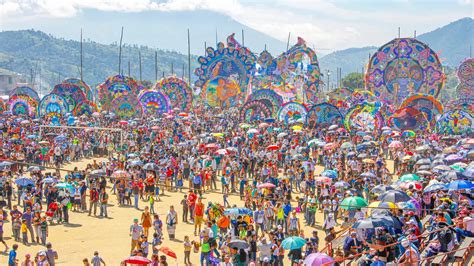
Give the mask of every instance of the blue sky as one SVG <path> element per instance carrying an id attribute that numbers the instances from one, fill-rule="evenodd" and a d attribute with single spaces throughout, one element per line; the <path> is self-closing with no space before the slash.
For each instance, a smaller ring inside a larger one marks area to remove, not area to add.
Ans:
<path id="1" fill-rule="evenodd" d="M 473 0 L 315 0 L 158 0 L 17 0 L 0 0 L 0 26 L 2 30 L 10 29 L 33 28 L 52 18 L 74 18 L 91 10 L 114 13 L 119 12 L 132 12 L 137 13 L 148 11 L 174 13 L 178 19 L 182 13 L 182 23 L 187 23 L 188 19 L 184 15 L 189 16 L 189 11 L 210 11 L 224 15 L 244 25 L 271 36 L 285 42 L 289 31 L 294 36 L 302 36 L 311 44 L 320 49 L 327 51 L 332 51 L 352 47 L 358 47 L 370 45 L 379 46 L 397 36 L 397 27 L 401 27 L 402 36 L 412 36 L 415 29 L 420 34 L 437 28 L 460 18 L 474 16 Z"/>

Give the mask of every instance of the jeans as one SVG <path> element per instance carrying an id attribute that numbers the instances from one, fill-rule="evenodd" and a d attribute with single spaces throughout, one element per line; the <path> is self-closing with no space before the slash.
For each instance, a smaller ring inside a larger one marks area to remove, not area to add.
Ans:
<path id="1" fill-rule="evenodd" d="M 136 209 L 138 209 L 139 195 L 140 194 L 134 194 L 134 205 Z"/>
<path id="2" fill-rule="evenodd" d="M 107 210 L 107 205 L 106 203 L 104 204 L 101 203 L 100 206 L 100 216 L 103 216 L 108 217 Z"/>
<path id="3" fill-rule="evenodd" d="M 89 214 L 90 216 L 92 212 L 92 208 L 94 211 L 94 215 L 96 215 L 97 209 L 97 201 L 91 201 L 90 203 Z"/>
<path id="4" fill-rule="evenodd" d="M 46 245 L 47 231 L 45 230 L 41 230 L 41 243 L 42 245 Z"/>
<path id="5" fill-rule="evenodd" d="M 64 206 L 62 207 L 63 211 L 64 222 L 67 223 L 69 222 L 68 210 L 67 206 Z"/>
<path id="6" fill-rule="evenodd" d="M 209 256 L 209 252 L 201 252 L 200 260 L 201 266 L 208 266 L 210 265 Z M 203 264 L 204 260 L 206 261 L 206 264 Z"/>

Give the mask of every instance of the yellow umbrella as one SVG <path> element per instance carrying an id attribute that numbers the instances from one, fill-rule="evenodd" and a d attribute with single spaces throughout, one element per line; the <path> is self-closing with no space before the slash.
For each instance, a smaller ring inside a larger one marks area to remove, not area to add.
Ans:
<path id="1" fill-rule="evenodd" d="M 292 126 L 292 129 L 296 131 L 298 130 L 302 130 L 303 127 L 300 125 L 296 125 Z"/>
<path id="2" fill-rule="evenodd" d="M 211 135 L 215 137 L 219 137 L 220 138 L 224 137 L 224 133 L 212 133 Z"/>
<path id="3" fill-rule="evenodd" d="M 388 208 L 391 209 L 396 209 L 398 208 L 396 204 L 392 202 L 386 202 L 376 201 L 371 203 L 370 203 L 368 207 L 367 208 L 369 209 L 369 213 L 373 212 L 371 211 L 378 208 L 383 208 L 388 210 Z"/>
<path id="4" fill-rule="evenodd" d="M 364 163 L 372 164 L 375 164 L 375 161 L 371 159 L 367 158 L 362 160 Z"/>

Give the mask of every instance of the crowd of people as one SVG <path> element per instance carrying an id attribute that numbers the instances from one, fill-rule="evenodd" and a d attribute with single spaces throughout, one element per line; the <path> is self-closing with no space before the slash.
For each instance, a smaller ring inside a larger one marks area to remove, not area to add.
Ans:
<path id="1" fill-rule="evenodd" d="M 156 118 L 122 120 L 109 113 L 77 118 L 76 125 L 89 128 L 59 127 L 38 129 L 47 121 L 25 117 L 5 116 L 1 117 L 0 158 L 2 205 L 3 219 L 0 224 L 0 233 L 5 222 L 12 222 L 12 248 L 9 252 L 9 265 L 54 265 L 57 256 L 48 240 L 50 223 L 68 224 L 77 212 L 107 218 L 109 197 L 116 197 L 118 208 L 146 204 L 139 218 L 135 218 L 130 226 L 130 255 L 123 263 L 139 264 L 136 259 L 152 265 L 168 265 L 171 258 L 188 265 L 332 265 L 350 261 L 359 265 L 385 265 L 389 263 L 416 265 L 432 260 L 441 254 L 464 247 L 463 243 L 474 238 L 471 181 L 474 177 L 474 139 L 469 136 L 444 136 L 426 132 L 401 132 L 389 127 L 367 131 L 348 132 L 339 125 L 320 125 L 309 127 L 266 119 L 249 124 L 240 122 L 237 111 L 197 108 L 191 113 L 175 113 Z M 182 254 L 165 248 L 167 242 L 175 240 L 181 223 L 193 223 L 194 230 L 183 238 Z M 33 257 L 17 258 L 18 242 L 27 245 L 34 243 L 45 246 Z M 61 171 L 62 167 L 72 162 L 95 157 L 107 158 L 107 162 L 94 161 L 84 169 Z M 181 193 L 182 201 L 173 203 L 167 202 L 162 196 L 169 193 Z M 91 260 L 85 259 L 84 265 L 106 265 L 97 252 Z M 164 217 L 154 210 L 158 204 L 170 209 Z M 206 200 L 206 195 L 219 195 L 221 200 Z M 199 254 L 199 261 L 191 261 L 191 253 Z M 120 131 L 107 131 L 98 127 L 120 129 Z M 8 244 L 1 238 L 7 251 Z"/>

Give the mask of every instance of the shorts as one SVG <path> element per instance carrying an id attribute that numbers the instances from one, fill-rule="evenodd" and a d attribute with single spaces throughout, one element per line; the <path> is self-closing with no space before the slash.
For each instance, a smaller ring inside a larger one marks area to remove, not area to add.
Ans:
<path id="1" fill-rule="evenodd" d="M 196 225 L 200 225 L 202 224 L 204 220 L 203 216 L 195 216 L 194 222 Z"/>
<path id="2" fill-rule="evenodd" d="M 145 192 L 148 193 L 154 192 L 155 188 L 154 186 L 146 186 L 145 188 Z"/>

